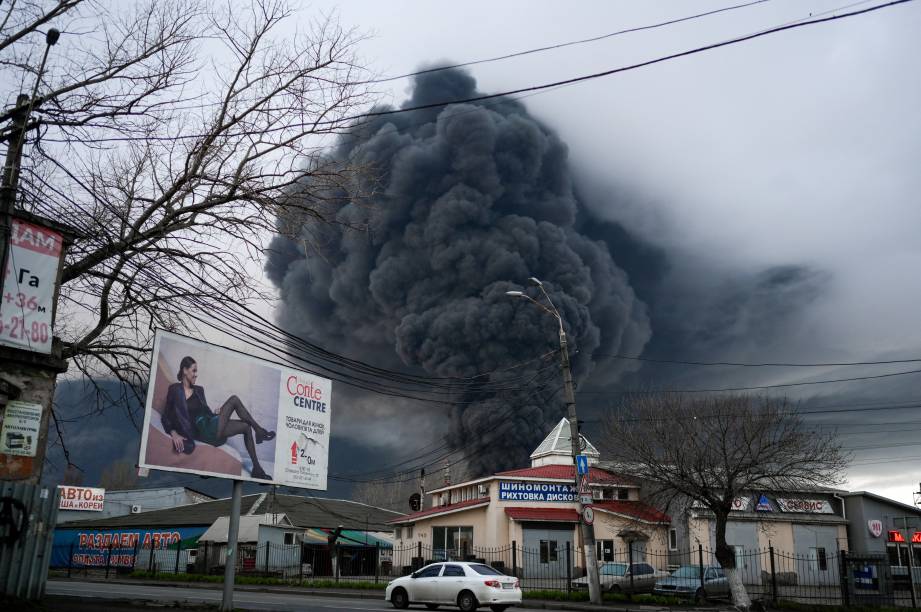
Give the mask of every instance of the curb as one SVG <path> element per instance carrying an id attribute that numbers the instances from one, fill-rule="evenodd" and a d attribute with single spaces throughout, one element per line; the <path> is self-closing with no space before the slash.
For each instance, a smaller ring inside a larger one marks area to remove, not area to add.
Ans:
<path id="1" fill-rule="evenodd" d="M 524 598 L 521 605 L 532 608 L 547 610 L 561 610 L 573 612 L 672 612 L 677 609 L 683 612 L 721 612 L 734 609 L 730 606 L 722 607 L 675 607 L 647 605 L 613 604 L 596 606 L 584 603 Z M 320 597 L 383 600 L 384 589 L 359 589 L 344 591 L 325 589 L 263 585 L 243 585 L 235 584 L 234 589 L 240 591 L 263 593 L 274 593 L 292 595 L 304 595 Z M 55 578 L 55 581 L 153 586 L 159 586 L 175 588 L 199 588 L 213 590 L 222 590 L 222 583 L 136 580 L 117 580 L 61 578 Z"/>

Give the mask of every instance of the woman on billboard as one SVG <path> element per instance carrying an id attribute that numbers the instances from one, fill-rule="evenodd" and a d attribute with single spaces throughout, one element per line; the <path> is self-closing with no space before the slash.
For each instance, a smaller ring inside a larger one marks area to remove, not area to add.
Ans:
<path id="1" fill-rule="evenodd" d="M 215 412 L 210 409 L 206 401 L 203 387 L 195 385 L 198 375 L 197 363 L 191 356 L 186 356 L 181 360 L 176 382 L 169 386 L 162 418 L 163 429 L 169 434 L 176 452 L 190 454 L 194 451 L 196 440 L 218 447 L 226 443 L 229 437 L 237 435 L 243 436 L 245 447 L 252 461 L 252 478 L 271 480 L 270 476 L 265 473 L 258 460 L 255 445 L 274 438 L 276 433 L 259 426 L 237 396 L 233 395 Z M 235 412 L 239 419 L 230 419 Z"/>

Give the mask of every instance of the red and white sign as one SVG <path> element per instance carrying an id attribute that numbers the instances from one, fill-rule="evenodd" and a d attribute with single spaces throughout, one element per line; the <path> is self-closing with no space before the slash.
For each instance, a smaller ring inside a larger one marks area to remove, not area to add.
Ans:
<path id="1" fill-rule="evenodd" d="M 876 538 L 880 537 L 883 530 L 883 526 L 881 521 L 877 519 L 873 519 L 868 521 L 868 529 L 871 534 Z"/>
<path id="2" fill-rule="evenodd" d="M 61 234 L 52 230 L 14 218 L 7 265 L 0 294 L 0 344 L 47 354 L 51 353 L 53 304 L 64 239 Z"/>
<path id="3" fill-rule="evenodd" d="M 58 487 L 61 492 L 59 504 L 59 510 L 103 511 L 104 507 L 105 489 L 101 488 L 82 487 L 62 485 Z"/>
<path id="4" fill-rule="evenodd" d="M 834 511 L 829 502 L 825 500 L 805 499 L 777 498 L 778 506 L 782 512 L 812 513 L 833 514 Z"/>

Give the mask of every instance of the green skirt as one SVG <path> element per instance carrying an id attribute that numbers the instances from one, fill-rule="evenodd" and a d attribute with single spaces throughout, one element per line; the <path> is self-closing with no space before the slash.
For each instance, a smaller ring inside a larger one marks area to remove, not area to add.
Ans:
<path id="1" fill-rule="evenodd" d="M 211 445 L 216 446 L 220 445 L 218 438 L 218 426 L 219 418 L 216 414 L 209 416 L 198 416 L 195 421 L 196 435 L 196 439 Z"/>

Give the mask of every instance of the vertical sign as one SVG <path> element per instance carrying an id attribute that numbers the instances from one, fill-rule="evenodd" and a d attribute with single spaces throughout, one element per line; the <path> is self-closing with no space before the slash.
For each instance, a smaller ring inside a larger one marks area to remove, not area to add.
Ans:
<path id="1" fill-rule="evenodd" d="M 60 233 L 19 219 L 13 219 L 9 253 L 0 296 L 0 344 L 46 354 L 51 354 L 52 336 L 52 320 L 56 282 L 62 253 L 63 238 Z"/>
<path id="2" fill-rule="evenodd" d="M 576 455 L 577 473 L 580 475 L 587 475 L 589 472 L 588 456 L 584 455 Z"/>
<path id="3" fill-rule="evenodd" d="M 42 414 L 42 405 L 37 403 L 18 401 L 9 401 L 2 415 L 2 427 L 0 427 L 0 453 L 10 455 L 34 457 L 36 455 Z"/>

